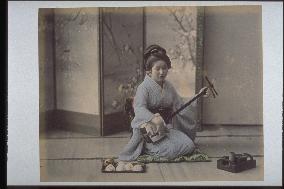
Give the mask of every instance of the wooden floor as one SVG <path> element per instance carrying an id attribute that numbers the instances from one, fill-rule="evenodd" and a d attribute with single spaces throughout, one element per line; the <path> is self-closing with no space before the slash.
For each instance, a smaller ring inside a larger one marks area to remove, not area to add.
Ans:
<path id="1" fill-rule="evenodd" d="M 258 126 L 212 126 L 197 134 L 196 142 L 200 149 L 211 157 L 212 162 L 170 163 L 158 163 L 147 164 L 147 173 L 135 173 L 129 174 L 123 173 L 101 173 L 101 159 L 108 157 L 116 157 L 129 140 L 130 133 L 126 132 L 118 133 L 114 135 L 106 137 L 97 137 L 84 134 L 61 130 L 54 130 L 40 135 L 40 170 L 42 182 L 123 182 L 160 182 L 213 181 L 256 181 L 263 180 L 264 175 L 263 158 L 263 138 L 262 127 Z M 218 159 L 224 155 L 228 155 L 231 151 L 238 153 L 242 153 L 246 152 L 252 154 L 257 162 L 257 167 L 253 169 L 236 174 L 223 171 L 216 168 Z"/>

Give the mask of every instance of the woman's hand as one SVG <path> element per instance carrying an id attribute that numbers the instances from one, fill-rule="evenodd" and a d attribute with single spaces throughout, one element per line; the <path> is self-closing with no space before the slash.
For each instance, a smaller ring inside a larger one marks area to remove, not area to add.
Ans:
<path id="1" fill-rule="evenodd" d="M 156 127 L 155 133 L 162 133 L 162 134 L 166 132 L 167 132 L 167 130 L 165 122 L 159 113 L 156 113 L 155 116 L 151 121 Z"/>
<path id="2" fill-rule="evenodd" d="M 203 97 L 208 98 L 210 95 L 208 88 L 209 87 L 202 87 L 204 88 L 200 89 L 199 94 L 203 93 Z"/>
<path id="3" fill-rule="evenodd" d="M 147 133 L 150 133 L 150 135 L 155 135 L 157 129 L 155 125 L 153 123 L 149 122 L 144 126 L 145 128 Z"/>
<path id="4" fill-rule="evenodd" d="M 154 117 L 151 121 L 153 124 L 158 125 L 165 125 L 165 122 L 162 117 L 159 113 L 155 113 L 154 116 Z"/>
<path id="5" fill-rule="evenodd" d="M 141 124 L 141 129 L 142 127 L 146 129 L 146 132 L 150 134 L 151 135 L 156 135 L 157 133 L 162 134 L 166 133 L 167 131 L 168 133 L 167 128 L 163 119 L 160 115 L 158 112 L 151 121 L 142 125 Z"/>

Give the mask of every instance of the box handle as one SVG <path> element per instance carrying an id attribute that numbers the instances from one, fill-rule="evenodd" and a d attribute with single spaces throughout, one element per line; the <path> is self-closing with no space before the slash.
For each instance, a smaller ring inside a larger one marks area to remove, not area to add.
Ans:
<path id="1" fill-rule="evenodd" d="M 250 158 L 250 160 L 254 160 L 253 159 L 252 155 L 251 155 L 247 153 L 243 153 L 244 155 Z"/>

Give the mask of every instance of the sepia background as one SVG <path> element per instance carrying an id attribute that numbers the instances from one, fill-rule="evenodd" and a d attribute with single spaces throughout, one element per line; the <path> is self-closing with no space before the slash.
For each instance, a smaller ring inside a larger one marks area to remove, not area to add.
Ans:
<path id="1" fill-rule="evenodd" d="M 197 119 L 200 123 L 200 131 L 197 137 L 197 142 L 202 150 L 215 159 L 212 163 L 180 164 L 151 164 L 147 174 L 133 176 L 134 181 L 173 181 L 202 180 L 263 180 L 262 81 L 261 6 L 230 6 L 226 7 L 187 7 L 103 8 L 39 9 L 39 29 L 40 133 L 41 181 L 109 181 L 113 179 L 125 181 L 124 175 L 108 177 L 100 172 L 100 159 L 107 157 L 117 156 L 129 139 L 130 134 L 124 109 L 125 99 L 134 95 L 137 86 L 143 78 L 142 64 L 143 60 L 142 53 L 146 46 L 156 43 L 166 48 L 173 64 L 168 76 L 169 80 L 174 83 L 179 94 L 185 99 L 193 95 L 206 83 L 202 78 L 206 75 L 212 80 L 219 94 L 217 98 L 211 98 L 200 101 Z M 258 168 L 231 177 L 229 173 L 217 171 L 214 164 L 216 159 L 225 155 L 231 151 L 252 153 L 258 162 Z M 195 168 L 198 173 L 194 175 Z M 185 174 L 180 174 L 182 169 Z M 214 171 L 211 175 L 209 170 Z"/>

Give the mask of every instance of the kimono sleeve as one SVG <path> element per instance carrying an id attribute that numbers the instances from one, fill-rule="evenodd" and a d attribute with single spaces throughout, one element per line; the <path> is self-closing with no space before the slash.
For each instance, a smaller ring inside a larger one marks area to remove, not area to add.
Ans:
<path id="1" fill-rule="evenodd" d="M 153 120 L 154 114 L 148 110 L 147 106 L 148 98 L 148 94 L 146 88 L 142 87 L 144 86 L 139 86 L 137 89 L 137 91 L 134 100 L 134 109 L 135 117 L 132 123 L 132 127 L 134 128 L 138 128 L 141 125 L 150 121 L 151 121 L 152 118 Z"/>

